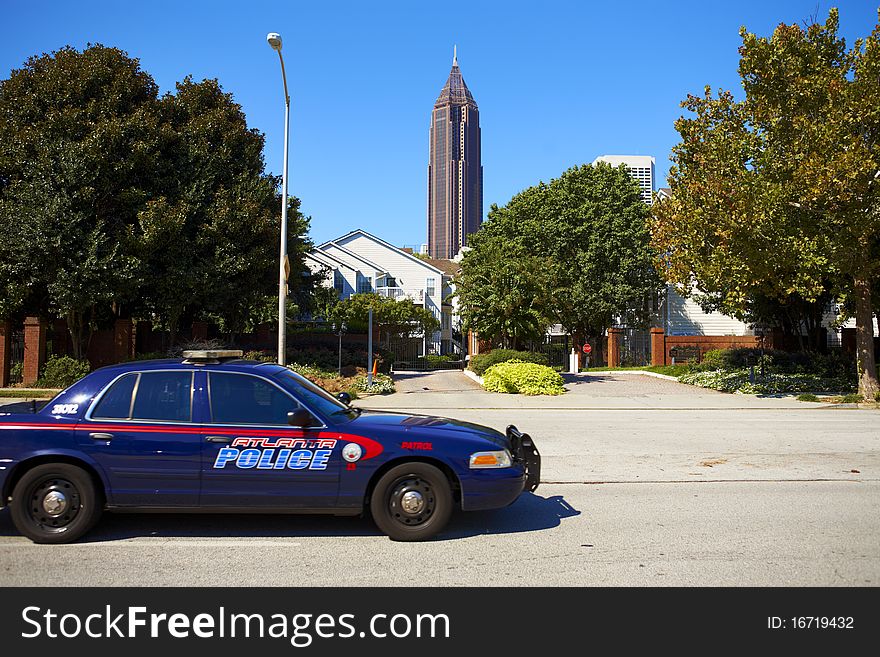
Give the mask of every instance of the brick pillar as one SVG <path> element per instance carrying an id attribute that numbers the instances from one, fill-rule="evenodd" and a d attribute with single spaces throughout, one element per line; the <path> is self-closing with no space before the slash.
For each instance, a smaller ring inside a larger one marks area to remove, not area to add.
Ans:
<path id="1" fill-rule="evenodd" d="M 116 363 L 134 359 L 133 336 L 133 324 L 131 319 L 117 319 L 114 325 L 113 348 L 113 358 Z"/>
<path id="2" fill-rule="evenodd" d="M 607 350 L 608 368 L 620 367 L 620 348 L 623 330 L 619 328 L 610 328 L 608 331 L 608 346 Z"/>
<path id="3" fill-rule="evenodd" d="M 208 333 L 208 323 L 199 321 L 194 321 L 192 325 L 192 342 L 202 341 L 206 341 Z"/>
<path id="4" fill-rule="evenodd" d="M 856 336 L 857 328 L 841 328 L 841 345 L 844 351 L 851 354 L 856 354 Z"/>
<path id="5" fill-rule="evenodd" d="M 23 374 L 23 385 L 27 386 L 32 384 L 38 379 L 40 371 L 46 360 L 46 322 L 40 317 L 26 317 L 24 327 L 24 351 Z"/>
<path id="6" fill-rule="evenodd" d="M 663 329 L 658 327 L 654 327 L 650 329 L 651 348 L 651 366 L 662 366 L 666 364 L 665 334 Z"/>
<path id="7" fill-rule="evenodd" d="M 0 388 L 8 387 L 10 384 L 11 344 L 11 338 L 12 328 L 10 322 L 6 321 L 0 321 Z"/>

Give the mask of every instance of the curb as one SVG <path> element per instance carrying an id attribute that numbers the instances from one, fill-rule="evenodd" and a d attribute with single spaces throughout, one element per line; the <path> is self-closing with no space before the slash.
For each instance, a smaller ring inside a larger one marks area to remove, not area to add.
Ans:
<path id="1" fill-rule="evenodd" d="M 483 378 L 477 375 L 473 372 L 466 368 L 462 370 L 464 375 L 478 383 L 482 386 L 483 384 Z"/>
<path id="2" fill-rule="evenodd" d="M 608 375 L 627 374 L 642 375 L 676 382 L 680 382 L 678 378 L 673 376 L 642 370 L 608 370 L 606 371 L 597 371 L 581 372 L 576 376 L 593 375 Z"/>

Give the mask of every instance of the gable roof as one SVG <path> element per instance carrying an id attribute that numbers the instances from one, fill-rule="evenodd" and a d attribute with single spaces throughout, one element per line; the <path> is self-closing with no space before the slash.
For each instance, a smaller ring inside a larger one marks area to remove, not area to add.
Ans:
<path id="1" fill-rule="evenodd" d="M 377 264 L 369 260 L 363 256 L 346 248 L 342 245 L 338 244 L 336 240 L 332 240 L 317 247 L 316 248 L 323 253 L 327 252 L 323 249 L 334 247 L 340 250 L 344 253 L 358 260 L 374 270 L 378 272 L 387 273 L 385 269 Z"/>
<path id="2" fill-rule="evenodd" d="M 316 247 L 320 249 L 327 245 L 334 244 L 339 248 L 345 250 L 338 242 L 355 235 L 360 235 L 386 247 L 413 261 L 418 263 L 438 273 L 443 274 L 444 270 L 426 260 L 420 258 L 373 235 L 362 229 L 355 229 L 346 234 Z"/>
<path id="3" fill-rule="evenodd" d="M 334 262 L 338 265 L 340 265 L 352 271 L 358 271 L 349 264 L 330 254 L 322 251 L 313 250 L 305 254 L 305 257 L 325 266 L 331 266 Z"/>

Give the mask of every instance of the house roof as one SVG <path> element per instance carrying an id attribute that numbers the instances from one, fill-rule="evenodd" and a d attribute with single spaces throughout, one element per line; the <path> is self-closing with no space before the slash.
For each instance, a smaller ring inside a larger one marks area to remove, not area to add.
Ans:
<path id="1" fill-rule="evenodd" d="M 457 263 L 451 260 L 442 259 L 426 258 L 424 261 L 430 264 L 434 267 L 441 270 L 445 275 L 453 276 L 459 272 L 461 268 L 460 263 Z"/>
<path id="2" fill-rule="evenodd" d="M 387 273 L 387 271 L 382 267 L 359 254 L 346 248 L 338 243 L 336 240 L 332 240 L 317 247 L 315 247 L 323 253 L 326 253 L 325 248 L 334 247 L 340 250 L 344 253 L 358 260 L 374 270 L 383 273 Z"/>
<path id="3" fill-rule="evenodd" d="M 313 250 L 305 254 L 305 257 L 325 266 L 332 266 L 333 263 L 344 267 L 353 271 L 358 271 L 349 264 L 331 254 L 321 251 Z"/>
<path id="4" fill-rule="evenodd" d="M 445 273 L 443 269 L 425 259 L 419 258 L 408 252 L 387 242 L 368 232 L 362 229 L 355 229 L 344 235 L 321 245 L 315 248 L 321 249 L 326 245 L 335 244 L 338 248 L 346 250 L 337 243 L 355 235 L 360 235 L 366 238 L 374 241 L 390 249 L 395 251 L 411 260 L 420 264 L 441 274 Z M 380 267 L 379 271 L 384 271 Z"/>

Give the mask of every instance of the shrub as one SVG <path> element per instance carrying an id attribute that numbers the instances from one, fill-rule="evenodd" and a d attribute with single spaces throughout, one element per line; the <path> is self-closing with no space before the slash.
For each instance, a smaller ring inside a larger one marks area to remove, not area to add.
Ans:
<path id="1" fill-rule="evenodd" d="M 487 391 L 531 395 L 556 395 L 564 393 L 563 380 L 559 373 L 545 365 L 514 360 L 495 364 L 485 371 L 483 385 Z"/>
<path id="2" fill-rule="evenodd" d="M 23 376 L 23 362 L 19 362 L 13 363 L 10 367 L 10 383 L 14 384 L 22 382 Z"/>
<path id="3" fill-rule="evenodd" d="M 679 377 L 679 382 L 726 392 L 739 392 L 749 394 L 767 394 L 824 391 L 845 391 L 855 388 L 849 379 L 823 377 L 818 375 L 801 373 L 785 374 L 769 374 L 764 377 L 757 377 L 755 383 L 751 383 L 748 369 L 741 369 L 729 371 L 720 370 L 691 372 Z"/>
<path id="4" fill-rule="evenodd" d="M 840 399 L 840 403 L 860 403 L 863 401 L 863 397 L 861 395 L 853 393 L 854 394 L 849 394 L 843 395 Z"/>
<path id="5" fill-rule="evenodd" d="M 356 378 L 352 388 L 358 392 L 366 392 L 384 394 L 393 393 L 395 389 L 393 381 L 390 376 L 382 374 L 377 374 L 373 379 L 371 387 L 367 385 L 367 376 L 363 375 Z"/>
<path id="6" fill-rule="evenodd" d="M 45 365 L 41 375 L 34 385 L 39 388 L 67 388 L 90 372 L 90 366 L 87 361 L 79 361 L 67 356 L 52 356 Z"/>
<path id="7" fill-rule="evenodd" d="M 807 402 L 816 402 L 820 400 L 815 394 L 811 394 L 801 394 L 797 396 L 797 400 Z"/>
<path id="8" fill-rule="evenodd" d="M 485 354 L 479 354 L 471 358 L 469 368 L 479 376 L 483 376 L 486 371 L 492 366 L 497 364 L 514 360 L 542 365 L 547 365 L 548 361 L 546 356 L 540 353 L 502 349 L 495 349 Z"/>
<path id="9" fill-rule="evenodd" d="M 782 374 L 813 374 L 825 378 L 844 378 L 855 377 L 855 363 L 849 355 L 842 353 L 823 354 L 812 352 L 788 352 L 776 350 L 765 350 L 762 356 L 760 349 L 750 348 L 738 348 L 734 349 L 719 349 L 707 351 L 699 364 L 694 366 L 695 370 L 705 371 L 722 370 L 726 371 L 743 370 L 753 365 L 759 372 L 762 366 L 765 373 Z"/>
<path id="10" fill-rule="evenodd" d="M 252 350 L 244 352 L 243 357 L 244 360 L 251 360 L 261 362 L 276 362 L 276 357 L 274 353 L 266 351 L 255 350 Z"/>

